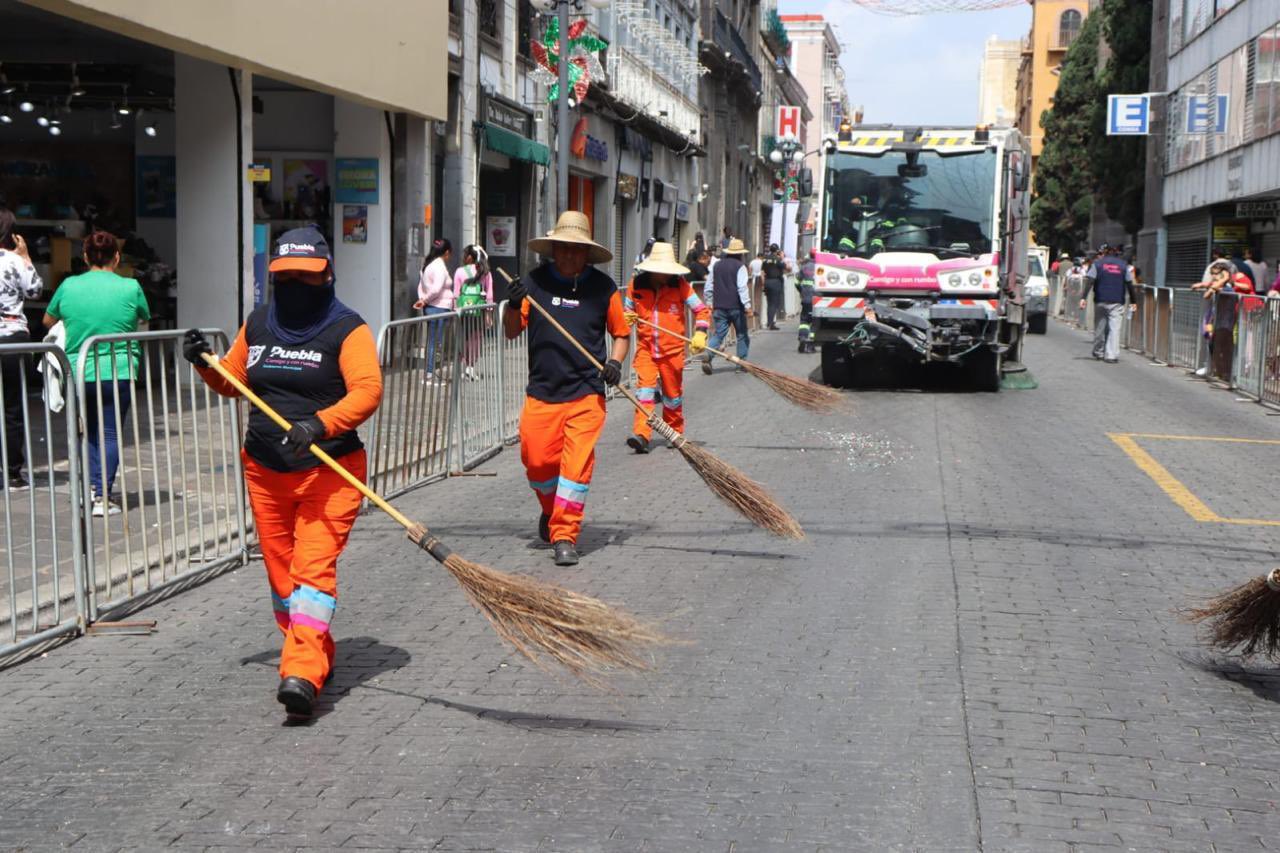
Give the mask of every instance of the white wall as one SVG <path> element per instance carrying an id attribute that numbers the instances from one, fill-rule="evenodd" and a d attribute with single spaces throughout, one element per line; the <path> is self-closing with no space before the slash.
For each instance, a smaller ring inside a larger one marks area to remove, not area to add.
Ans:
<path id="1" fill-rule="evenodd" d="M 379 159 L 379 204 L 368 206 L 368 224 L 367 243 L 342 243 L 342 204 L 335 202 L 333 211 L 335 269 L 337 277 L 337 294 L 342 301 L 359 313 L 375 332 L 390 320 L 390 291 L 393 279 L 390 259 L 391 221 L 391 182 L 392 178 L 390 145 L 383 112 L 338 98 L 334 102 L 334 158 L 355 157 Z"/>
<path id="2" fill-rule="evenodd" d="M 254 149 L 262 151 L 328 151 L 332 147 L 334 135 L 334 98 L 328 94 L 306 91 L 280 90 L 263 90 L 259 88 L 255 93 L 263 104 L 263 112 L 254 116 Z"/>
<path id="3" fill-rule="evenodd" d="M 241 81 L 242 112 L 237 116 L 227 67 L 180 55 L 175 56 L 176 161 L 177 189 L 176 251 L 178 275 L 178 327 L 220 327 L 233 336 L 241 321 L 238 314 L 240 274 L 236 264 L 241 245 L 245 247 L 246 285 L 251 288 L 252 243 L 250 197 L 244 173 L 251 151 L 251 75 L 236 72 Z M 245 207 L 241 213 L 245 228 L 237 233 L 237 181 L 245 184 Z M 237 133 L 246 139 L 244 158 L 237 164 Z"/>

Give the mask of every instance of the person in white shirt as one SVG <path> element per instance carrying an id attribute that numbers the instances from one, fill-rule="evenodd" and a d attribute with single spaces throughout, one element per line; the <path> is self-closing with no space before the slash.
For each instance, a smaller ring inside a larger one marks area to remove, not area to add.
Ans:
<path id="1" fill-rule="evenodd" d="M 39 296 L 43 289 L 43 283 L 32 262 L 24 238 L 13 230 L 16 221 L 13 213 L 4 207 L 0 207 L 0 344 L 22 344 L 30 342 L 28 323 L 24 313 L 24 301 Z M 0 377 L 3 381 L 3 404 L 7 454 L 5 490 L 16 491 L 30 488 L 22 470 L 25 463 L 23 377 L 28 359 L 24 354 L 0 358 Z"/>
<path id="2" fill-rule="evenodd" d="M 739 239 L 733 238 L 728 247 L 723 250 L 723 256 L 714 266 L 713 272 L 706 286 L 703 301 L 712 312 L 714 330 L 707 343 L 708 350 L 702 365 L 702 371 L 708 375 L 712 374 L 712 349 L 718 349 L 727 336 L 730 325 L 734 328 L 737 340 L 736 347 L 737 356 L 741 359 L 747 358 L 749 347 L 748 319 L 754 316 L 752 307 L 748 268 L 741 259 L 748 252 Z"/>
<path id="3" fill-rule="evenodd" d="M 1255 287 L 1255 292 L 1260 293 L 1264 293 L 1271 283 L 1268 272 L 1268 266 L 1262 258 L 1261 253 L 1256 250 L 1251 249 L 1248 255 L 1247 263 L 1254 275 Z"/>

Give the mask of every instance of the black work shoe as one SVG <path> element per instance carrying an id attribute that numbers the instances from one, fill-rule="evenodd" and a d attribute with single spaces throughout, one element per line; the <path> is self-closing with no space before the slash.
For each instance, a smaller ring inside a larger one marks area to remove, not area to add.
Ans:
<path id="1" fill-rule="evenodd" d="M 712 366 L 711 362 L 709 358 L 703 360 L 701 365 L 701 369 L 704 374 L 709 376 L 712 375 Z"/>
<path id="2" fill-rule="evenodd" d="M 626 444 L 634 450 L 638 454 L 648 454 L 650 451 L 650 444 L 649 440 L 637 435 L 632 435 L 626 439 Z"/>
<path id="3" fill-rule="evenodd" d="M 27 491 L 30 487 L 30 483 L 22 473 L 16 473 L 8 477 L 8 487 L 10 491 Z"/>
<path id="4" fill-rule="evenodd" d="M 316 696 L 316 690 L 313 684 L 304 678 L 293 676 L 289 676 L 282 679 L 277 692 L 277 700 L 284 705 L 290 717 L 307 718 L 311 717 Z"/>
<path id="5" fill-rule="evenodd" d="M 802 354 L 806 352 L 806 344 L 802 342 L 798 344 L 798 353 Z"/>
<path id="6" fill-rule="evenodd" d="M 571 566 L 576 565 L 579 561 L 579 556 L 574 544 L 568 541 L 559 541 L 554 544 L 554 561 L 556 566 Z"/>
<path id="7" fill-rule="evenodd" d="M 538 524 L 538 532 L 539 538 L 546 543 L 551 543 L 550 526 L 550 516 L 544 513 L 540 517 Z"/>
<path id="8" fill-rule="evenodd" d="M 1104 362 L 1110 364 L 1114 364 L 1118 363 L 1118 359 L 1107 358 L 1103 358 Z"/>

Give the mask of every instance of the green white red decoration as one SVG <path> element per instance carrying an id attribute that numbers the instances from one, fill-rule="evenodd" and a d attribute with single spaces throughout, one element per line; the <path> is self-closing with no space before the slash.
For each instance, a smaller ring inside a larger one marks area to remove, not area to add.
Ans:
<path id="1" fill-rule="evenodd" d="M 596 54 L 608 46 L 607 42 L 592 34 L 586 32 L 587 21 L 584 17 L 570 24 L 568 32 L 568 80 L 577 101 L 583 102 L 592 79 L 603 77 L 604 71 Z M 559 19 L 551 18 L 540 41 L 535 38 L 531 40 L 531 53 L 538 65 L 532 75 L 535 81 L 549 86 L 548 102 L 555 102 L 559 96 L 558 76 L 559 72 Z"/>

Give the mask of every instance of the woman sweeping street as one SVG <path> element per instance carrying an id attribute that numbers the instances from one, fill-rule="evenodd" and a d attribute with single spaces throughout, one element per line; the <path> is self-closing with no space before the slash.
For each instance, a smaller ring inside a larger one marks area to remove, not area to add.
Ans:
<path id="1" fill-rule="evenodd" d="M 695 329 L 690 350 L 696 356 L 705 350 L 710 312 L 694 292 L 686 278 L 690 270 L 676 262 L 672 244 L 657 241 L 643 262 L 635 267 L 635 274 L 624 299 L 624 318 L 633 327 L 639 316 L 655 326 L 686 334 L 686 307 L 693 312 Z M 637 330 L 637 342 L 633 362 L 637 381 L 636 396 L 651 414 L 660 397 L 663 421 L 679 432 L 684 432 L 683 397 L 683 372 L 685 364 L 685 343 L 681 339 L 647 326 Z M 645 414 L 637 410 L 634 418 L 633 433 L 625 442 L 639 454 L 649 453 L 652 430 Z"/>
<path id="2" fill-rule="evenodd" d="M 344 549 L 361 502 L 361 493 L 307 451 L 313 442 L 361 481 L 366 477 L 366 455 L 355 429 L 373 414 L 381 399 L 382 381 L 374 338 L 365 320 L 336 298 L 332 260 L 326 240 L 314 227 L 286 231 L 276 244 L 269 267 L 273 288 L 271 301 L 251 314 L 220 363 L 293 424 L 287 433 L 256 408 L 251 410 L 243 451 L 245 479 L 268 576 L 276 622 L 284 637 L 277 697 L 292 717 L 309 718 L 317 695 L 331 675 L 335 650 L 329 627 L 337 602 L 336 560 Z M 238 396 L 234 388 L 205 365 L 200 355 L 212 351 L 202 333 L 188 330 L 184 352 L 210 387 L 223 396 Z"/>

